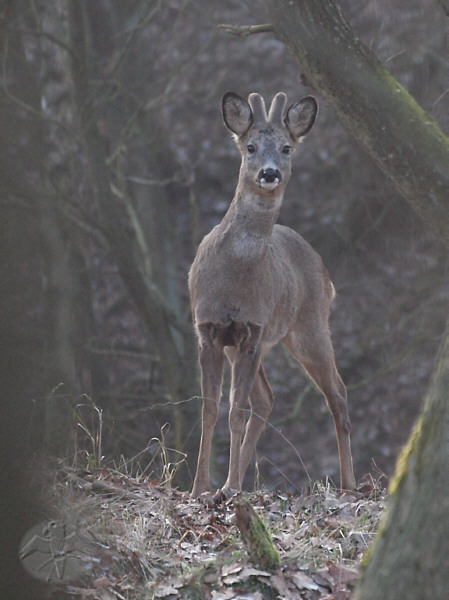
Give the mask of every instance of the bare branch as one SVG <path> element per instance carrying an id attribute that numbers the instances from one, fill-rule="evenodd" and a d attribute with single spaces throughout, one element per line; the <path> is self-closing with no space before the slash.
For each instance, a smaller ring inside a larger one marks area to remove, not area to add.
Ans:
<path id="1" fill-rule="evenodd" d="M 438 1 L 446 15 L 447 16 L 449 17 L 449 0 L 438 0 Z"/>
<path id="2" fill-rule="evenodd" d="M 73 56 L 73 51 L 71 47 L 64 41 L 55 36 L 49 32 L 41 30 L 22 29 L 16 28 L 6 28 L 4 33 L 10 33 L 14 35 L 22 35 L 38 37 L 42 37 L 47 39 L 54 44 L 65 50 L 69 55 Z"/>
<path id="3" fill-rule="evenodd" d="M 253 34 L 266 33 L 270 33 L 274 31 L 274 27 L 270 24 L 248 25 L 243 25 L 241 26 L 229 24 L 220 24 L 216 27 L 223 29 L 227 33 L 239 37 L 246 37 Z"/>

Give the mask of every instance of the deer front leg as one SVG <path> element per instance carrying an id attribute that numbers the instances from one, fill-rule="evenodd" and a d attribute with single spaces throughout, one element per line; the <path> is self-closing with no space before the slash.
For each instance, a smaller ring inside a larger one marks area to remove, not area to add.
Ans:
<path id="1" fill-rule="evenodd" d="M 222 349 L 214 344 L 212 337 L 207 336 L 200 338 L 199 347 L 199 360 L 201 371 L 202 409 L 202 431 L 197 466 L 196 474 L 191 495 L 197 497 L 209 489 L 210 481 L 210 476 L 209 472 L 211 449 L 213 433 L 217 418 L 219 405 L 221 394 L 223 371 L 223 362 L 224 358 Z"/>
<path id="2" fill-rule="evenodd" d="M 230 433 L 230 455 L 228 476 L 223 490 L 241 490 L 240 467 L 242 435 L 245 421 L 245 409 L 260 364 L 261 354 L 260 338 L 261 334 L 261 327 L 249 324 L 242 335 L 232 366 L 229 421 Z"/>

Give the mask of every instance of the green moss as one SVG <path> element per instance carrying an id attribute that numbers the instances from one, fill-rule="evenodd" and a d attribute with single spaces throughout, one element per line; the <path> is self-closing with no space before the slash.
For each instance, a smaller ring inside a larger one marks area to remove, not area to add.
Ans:
<path id="1" fill-rule="evenodd" d="M 272 570 L 278 566 L 280 562 L 280 557 L 278 551 L 274 546 L 264 522 L 259 517 L 250 524 L 251 535 L 254 540 L 253 550 L 255 562 L 263 569 Z"/>
<path id="2" fill-rule="evenodd" d="M 418 457 L 418 450 L 423 433 L 423 417 L 420 416 L 413 429 L 406 444 L 401 450 L 398 456 L 394 474 L 391 478 L 388 491 L 390 495 L 394 495 L 398 493 L 406 475 L 412 458 L 417 459 Z"/>
<path id="3" fill-rule="evenodd" d="M 414 469 L 415 471 L 419 470 L 420 464 L 420 450 L 422 445 L 423 433 L 423 415 L 421 415 L 414 426 L 407 442 L 401 450 L 397 459 L 395 471 L 389 483 L 388 493 L 391 497 L 396 496 L 399 492 L 410 468 Z M 380 521 L 377 532 L 376 539 L 368 548 L 364 553 L 360 562 L 360 567 L 362 571 L 368 566 L 375 549 L 379 544 L 388 526 L 388 521 L 391 509 L 391 501 L 390 505 Z"/>
<path id="4" fill-rule="evenodd" d="M 280 558 L 278 553 L 272 542 L 268 531 L 263 521 L 256 513 L 253 507 L 249 501 L 241 496 L 237 496 L 234 500 L 234 505 L 236 517 L 236 524 L 241 534 L 242 539 L 247 549 L 249 555 L 254 564 L 265 570 L 273 570 L 280 564 Z"/>

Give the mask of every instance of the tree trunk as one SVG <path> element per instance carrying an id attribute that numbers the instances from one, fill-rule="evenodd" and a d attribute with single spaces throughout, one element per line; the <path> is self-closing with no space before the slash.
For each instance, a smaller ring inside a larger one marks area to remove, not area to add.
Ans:
<path id="1" fill-rule="evenodd" d="M 399 456 L 395 474 L 390 483 L 388 512 L 365 562 L 366 566 L 354 600 L 395 600 L 402 597 L 411 600 L 447 600 L 449 591 L 449 537 L 446 524 L 449 506 L 449 321 L 440 351 L 429 393 L 421 416 L 416 424 L 408 442 Z"/>
<path id="2" fill-rule="evenodd" d="M 192 367 L 193 341 L 192 327 L 173 305 L 173 301 L 158 284 L 147 241 L 137 221 L 129 218 L 129 212 L 134 210 L 132 201 L 125 186 L 119 191 L 120 198 L 112 192 L 111 175 L 106 159 L 104 146 L 97 127 L 96 98 L 90 85 L 88 51 L 88 43 L 86 3 L 67 1 L 70 44 L 73 52 L 71 65 L 75 106 L 79 117 L 81 132 L 89 165 L 91 187 L 104 223 L 101 230 L 108 243 L 121 276 L 145 323 L 154 351 L 159 357 L 162 375 L 169 399 L 174 403 L 176 448 L 189 454 L 189 461 L 194 465 L 195 453 L 192 447 L 193 437 L 186 434 L 197 417 L 197 407 L 186 401 L 192 396 L 195 388 L 195 371 Z M 184 486 L 190 482 L 190 476 L 182 469 L 178 474 L 177 482 Z M 159 227 L 165 227 L 166 223 L 159 223 Z M 184 417 L 188 422 L 183 426 Z"/>
<path id="3" fill-rule="evenodd" d="M 342 15 L 338 6 L 331 0 L 265 0 L 276 37 L 285 43 L 301 66 L 306 83 L 317 90 L 335 110 L 344 124 L 425 222 L 429 225 L 444 243 L 449 246 L 449 141 L 432 118 L 426 114 L 410 95 L 383 67 L 371 51 L 356 38 Z"/>

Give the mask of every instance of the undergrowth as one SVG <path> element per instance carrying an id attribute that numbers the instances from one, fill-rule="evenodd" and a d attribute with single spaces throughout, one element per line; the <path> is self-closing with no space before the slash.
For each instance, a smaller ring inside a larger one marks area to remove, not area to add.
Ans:
<path id="1" fill-rule="evenodd" d="M 384 505 L 384 493 L 380 481 L 366 476 L 355 492 L 339 493 L 329 482 L 316 484 L 296 495 L 261 489 L 247 495 L 256 512 L 263 520 L 280 557 L 281 566 L 273 572 L 265 572 L 250 562 L 236 526 L 232 500 L 216 504 L 210 494 L 196 500 L 172 487 L 173 478 L 184 456 L 167 449 L 163 429 L 160 439 L 153 439 L 144 450 L 131 460 L 122 459 L 119 464 L 106 467 L 101 451 L 101 412 L 92 406 L 93 421 L 83 417 L 77 429 L 86 439 L 77 439 L 77 453 L 71 463 L 60 461 L 46 488 L 51 500 L 47 520 L 63 524 L 67 536 L 59 539 L 56 553 L 56 539 L 48 540 L 48 550 L 32 575 L 47 578 L 51 591 L 65 590 L 75 597 L 97 600 L 150 600 L 158 598 L 203 600 L 270 599 L 349 600 L 357 576 L 359 563 L 374 536 Z M 65 573 L 63 567 L 69 556 L 73 567 Z M 58 564 L 58 569 L 51 569 L 52 561 Z"/>

